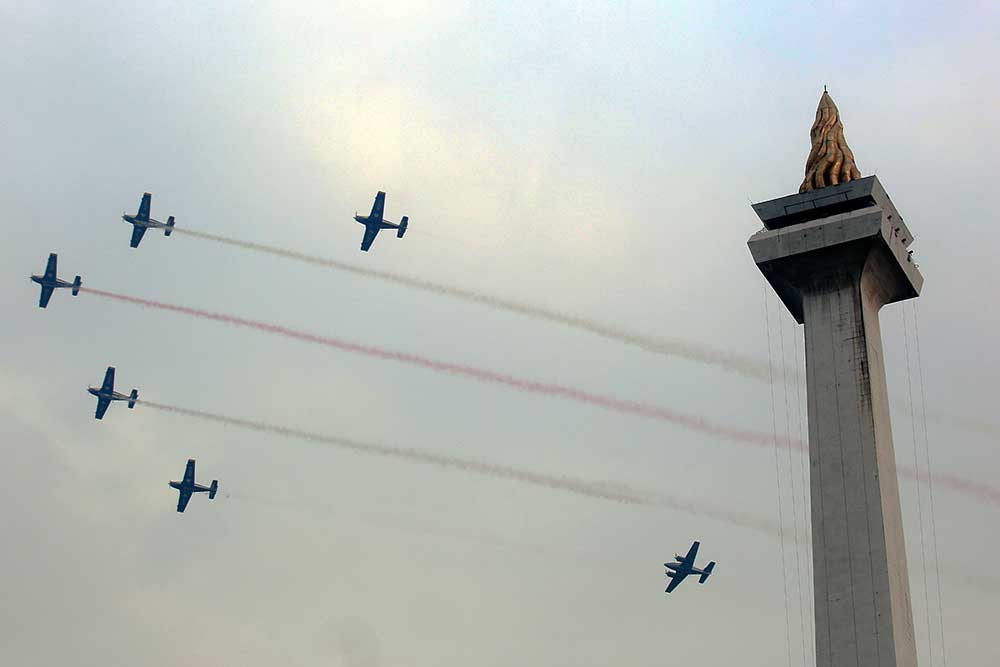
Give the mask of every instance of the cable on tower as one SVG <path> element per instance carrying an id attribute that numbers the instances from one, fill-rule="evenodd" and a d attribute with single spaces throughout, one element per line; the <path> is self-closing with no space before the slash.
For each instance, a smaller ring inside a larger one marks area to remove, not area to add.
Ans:
<path id="1" fill-rule="evenodd" d="M 927 579 L 926 557 L 922 503 L 922 494 L 920 478 L 920 470 L 918 462 L 918 451 L 916 417 L 913 407 L 913 403 L 909 343 L 909 329 L 906 316 L 906 304 L 904 304 L 901 313 L 903 325 L 908 397 L 913 445 L 914 468 L 916 477 L 918 517 L 920 541 L 920 549 L 924 594 L 924 608 L 927 627 L 928 664 L 933 665 L 933 651 L 931 631 L 929 599 Z"/>
<path id="2" fill-rule="evenodd" d="M 916 302 L 913 306 L 914 333 L 918 372 L 918 379 L 920 390 L 920 397 L 925 449 L 925 460 L 927 473 L 931 520 L 932 545 L 934 556 L 935 575 L 937 592 L 937 601 L 941 644 L 942 664 L 947 667 L 945 634 L 944 627 L 939 560 L 939 553 L 936 526 L 936 516 L 933 489 L 933 478 L 929 449 L 929 441 L 927 425 L 926 404 L 920 347 L 920 337 Z"/>
<path id="3" fill-rule="evenodd" d="M 792 511 L 796 585 L 799 609 L 800 639 L 803 663 L 807 657 L 805 638 L 806 629 L 805 608 L 802 595 L 801 550 L 799 538 L 798 503 L 795 487 L 795 478 L 793 464 L 793 455 L 791 449 L 787 447 L 787 457 Z M 789 390 L 784 337 L 780 306 L 777 312 L 779 337 L 782 382 L 784 403 L 785 436 L 787 441 L 791 441 L 791 423 L 788 392 Z"/>
<path id="4" fill-rule="evenodd" d="M 775 460 L 775 471 L 777 483 L 778 525 L 784 595 L 785 635 L 788 665 L 791 667 L 791 652 L 788 585 L 787 586 L 788 571 L 786 566 L 785 545 L 783 530 L 783 517 L 781 483 L 778 440 L 776 417 L 771 335 L 769 309 L 767 301 L 767 287 L 762 283 L 764 309 L 768 349 L 768 373 L 770 392 L 770 399 Z"/>
<path id="5" fill-rule="evenodd" d="M 810 479 L 807 467 L 809 459 L 808 440 L 806 430 L 806 419 L 803 413 L 804 398 L 803 393 L 803 384 L 799 370 L 799 362 L 795 355 L 796 345 L 796 338 L 793 334 L 792 341 L 792 359 L 794 371 L 794 380 L 797 429 L 800 440 L 806 444 L 806 450 L 803 456 L 799 458 L 800 464 L 800 478 L 802 482 L 803 522 L 803 529 L 806 566 L 805 570 L 807 615 L 810 636 L 807 641 L 812 657 L 811 663 L 815 665 L 815 621 L 814 612 L 815 606 L 813 566 L 812 557 Z M 804 328 L 803 330 L 803 350 L 805 349 Z M 793 332 L 795 326 L 793 321 Z"/>

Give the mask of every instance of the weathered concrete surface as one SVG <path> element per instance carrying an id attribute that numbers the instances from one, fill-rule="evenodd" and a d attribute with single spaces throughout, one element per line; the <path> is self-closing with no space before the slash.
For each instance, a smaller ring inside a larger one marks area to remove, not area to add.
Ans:
<path id="1" fill-rule="evenodd" d="M 881 208 L 886 214 L 887 220 L 901 227 L 900 239 L 906 247 L 912 242 L 912 237 L 903 220 L 875 175 L 829 187 L 758 203 L 751 206 L 768 231 L 837 214 L 874 206 Z"/>
<path id="2" fill-rule="evenodd" d="M 821 667 L 916 667 L 916 656 L 903 531 L 889 413 L 878 311 L 884 304 L 919 295 L 922 278 L 909 258 L 894 213 L 876 205 L 763 231 L 750 238 L 749 245 L 755 261 L 798 321 L 805 323 L 817 664 Z M 822 189 L 805 195 L 824 194 Z"/>

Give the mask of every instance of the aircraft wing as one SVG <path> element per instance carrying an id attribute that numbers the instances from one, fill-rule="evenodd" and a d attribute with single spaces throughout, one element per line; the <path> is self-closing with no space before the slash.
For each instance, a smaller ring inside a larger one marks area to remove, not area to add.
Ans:
<path id="1" fill-rule="evenodd" d="M 195 473 L 195 459 L 189 459 L 186 468 L 183 480 L 183 484 L 190 487 L 194 485 Z"/>
<path id="2" fill-rule="evenodd" d="M 376 195 L 369 219 L 368 223 L 376 222 L 381 223 L 383 217 L 385 197 L 385 192 L 379 191 Z"/>
<path id="3" fill-rule="evenodd" d="M 146 227 L 141 225 L 134 225 L 130 242 L 130 247 L 137 248 L 146 230 Z"/>
<path id="4" fill-rule="evenodd" d="M 700 544 L 698 541 L 694 541 L 687 554 L 683 560 L 688 566 L 693 567 L 694 563 Z"/>
<path id="5" fill-rule="evenodd" d="M 179 495 L 177 507 L 177 512 L 183 513 L 191 497 L 192 493 L 193 492 L 181 489 L 179 492 Z"/>
<path id="6" fill-rule="evenodd" d="M 137 219 L 147 221 L 149 220 L 151 204 L 151 194 L 147 192 L 143 195 L 136 217 Z"/>
<path id="7" fill-rule="evenodd" d="M 361 251 L 368 251 L 380 229 L 377 227 L 366 227 L 364 237 L 361 246 Z"/>
<path id="8" fill-rule="evenodd" d="M 41 286 L 41 290 L 39 302 L 39 306 L 42 308 L 46 307 L 52 295 L 54 288 L 47 285 Z"/>
<path id="9" fill-rule="evenodd" d="M 102 391 L 109 392 L 113 390 L 115 378 L 115 367 L 107 367 L 106 374 L 104 380 L 102 384 Z"/>
<path id="10" fill-rule="evenodd" d="M 104 398 L 100 398 L 99 397 L 95 414 L 95 418 L 99 420 L 102 419 L 107 410 L 111 403 L 110 399 Z"/>
<path id="11" fill-rule="evenodd" d="M 56 279 L 57 257 L 57 253 L 50 253 L 48 258 L 47 265 L 44 276 L 47 281 L 53 281 Z"/>
<path id="12" fill-rule="evenodd" d="M 671 578 L 670 582 L 665 590 L 666 593 L 670 593 L 685 579 L 687 575 L 674 574 L 676 575 Z"/>

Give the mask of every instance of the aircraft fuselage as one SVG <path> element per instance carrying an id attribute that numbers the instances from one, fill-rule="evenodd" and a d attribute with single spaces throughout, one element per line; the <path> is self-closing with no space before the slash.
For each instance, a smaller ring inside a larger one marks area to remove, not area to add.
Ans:
<path id="1" fill-rule="evenodd" d="M 378 229 L 398 229 L 399 225 L 383 218 L 381 221 L 372 220 L 371 216 L 363 216 L 357 215 L 353 218 L 358 222 L 365 225 L 367 227 L 372 227 Z"/>
<path id="2" fill-rule="evenodd" d="M 46 280 L 44 276 L 33 275 L 29 278 L 34 282 L 44 287 L 61 288 L 69 288 L 73 287 L 73 283 L 57 278 L 53 280 Z"/>
<path id="3" fill-rule="evenodd" d="M 166 223 L 161 222 L 151 218 L 147 220 L 143 220 L 128 214 L 123 214 L 122 220 L 134 226 L 150 228 L 158 228 L 167 227 Z"/>
<path id="4" fill-rule="evenodd" d="M 100 399 L 104 399 L 114 401 L 126 401 L 130 400 L 130 396 L 119 393 L 115 391 L 105 392 L 100 388 L 88 387 L 87 391 Z"/>
<path id="5" fill-rule="evenodd" d="M 174 489 L 182 491 L 188 491 L 193 493 L 198 492 L 210 492 L 211 488 L 193 482 L 191 485 L 187 485 L 182 481 L 169 481 L 168 485 Z"/>
<path id="6" fill-rule="evenodd" d="M 666 566 L 673 574 L 684 575 L 694 574 L 699 575 L 704 574 L 704 570 L 692 566 L 686 565 L 683 563 L 665 563 Z"/>

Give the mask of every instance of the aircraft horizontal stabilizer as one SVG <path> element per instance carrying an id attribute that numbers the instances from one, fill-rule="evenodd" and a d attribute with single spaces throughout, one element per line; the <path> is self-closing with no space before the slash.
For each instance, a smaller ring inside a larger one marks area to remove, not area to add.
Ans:
<path id="1" fill-rule="evenodd" d="M 399 225 L 397 233 L 397 238 L 402 238 L 407 229 L 408 223 L 408 216 L 403 216 Z"/>
<path id="2" fill-rule="evenodd" d="M 77 296 L 82 285 L 81 276 L 77 275 L 74 280 L 72 287 L 72 295 Z"/>
<path id="3" fill-rule="evenodd" d="M 132 409 L 135 405 L 138 397 L 138 393 L 137 389 L 133 389 L 130 396 L 128 403 L 128 408 Z"/>
<path id="4" fill-rule="evenodd" d="M 712 561 L 704 569 L 702 573 L 699 578 L 699 583 L 702 584 L 708 579 L 714 568 L 716 562 Z"/>
<path id="5" fill-rule="evenodd" d="M 168 237 L 170 236 L 174 226 L 175 220 L 174 216 L 169 216 L 164 231 L 164 235 Z"/>
<path id="6" fill-rule="evenodd" d="M 218 480 L 213 480 L 210 487 L 209 492 L 209 499 L 212 500 L 216 495 L 218 488 Z"/>

